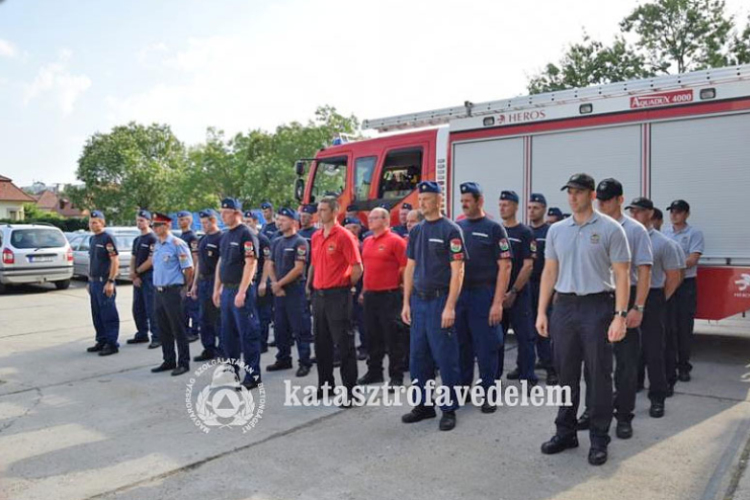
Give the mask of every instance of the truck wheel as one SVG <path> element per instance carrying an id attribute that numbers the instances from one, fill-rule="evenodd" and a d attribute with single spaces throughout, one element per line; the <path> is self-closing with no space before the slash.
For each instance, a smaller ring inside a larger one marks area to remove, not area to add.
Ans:
<path id="1" fill-rule="evenodd" d="M 71 280 L 64 280 L 62 281 L 57 281 L 56 280 L 55 285 L 58 290 L 65 290 L 69 288 L 71 283 Z"/>

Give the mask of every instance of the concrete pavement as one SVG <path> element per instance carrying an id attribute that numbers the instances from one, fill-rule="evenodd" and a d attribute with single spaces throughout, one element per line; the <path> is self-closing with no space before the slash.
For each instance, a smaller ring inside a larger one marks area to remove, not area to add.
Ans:
<path id="1" fill-rule="evenodd" d="M 451 433 L 438 432 L 436 419 L 408 426 L 398 420 L 407 408 L 292 408 L 283 406 L 283 379 L 295 375 L 290 371 L 263 375 L 267 404 L 258 427 L 243 435 L 239 429 L 215 429 L 204 435 L 188 417 L 185 400 L 186 378 L 148 372 L 161 361 L 161 352 L 123 344 L 119 354 L 104 358 L 84 352 L 93 340 L 88 299 L 80 282 L 66 292 L 40 287 L 0 296 L 0 494 L 13 499 L 175 499 L 188 497 L 205 499 L 474 498 L 522 499 L 685 499 L 750 498 L 750 478 L 742 471 L 747 459 L 750 430 L 750 335 L 723 336 L 720 332 L 697 336 L 693 382 L 678 385 L 675 397 L 667 400 L 667 416 L 660 420 L 649 419 L 646 394 L 639 394 L 634 437 L 626 442 L 613 437 L 608 464 L 598 468 L 587 465 L 588 436 L 580 433 L 581 447 L 555 456 L 542 456 L 538 446 L 553 434 L 555 408 L 504 408 L 488 416 L 469 406 L 458 411 L 458 427 Z M 134 331 L 130 310 L 131 287 L 127 285 L 118 288 L 122 344 Z M 510 369 L 516 360 L 514 346 L 509 341 L 506 364 Z M 273 362 L 273 349 L 262 359 L 262 366 Z M 315 384 L 315 370 L 302 383 Z M 200 345 L 191 344 L 193 356 Z"/>

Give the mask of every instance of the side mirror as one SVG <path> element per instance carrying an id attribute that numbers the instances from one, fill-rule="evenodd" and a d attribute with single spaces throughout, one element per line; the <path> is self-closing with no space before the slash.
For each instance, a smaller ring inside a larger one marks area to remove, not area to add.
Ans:
<path id="1" fill-rule="evenodd" d="M 305 172 L 305 162 L 301 160 L 299 160 L 295 162 L 295 171 L 297 176 L 300 177 L 304 176 Z"/>
<path id="2" fill-rule="evenodd" d="M 303 179 L 302 178 L 298 178 L 295 183 L 295 198 L 299 201 L 301 202 L 303 200 L 305 188 L 305 183 Z"/>

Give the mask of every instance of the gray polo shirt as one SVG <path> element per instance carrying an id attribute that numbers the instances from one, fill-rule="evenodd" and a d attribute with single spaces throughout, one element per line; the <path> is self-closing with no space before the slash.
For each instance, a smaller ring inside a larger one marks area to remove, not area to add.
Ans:
<path id="1" fill-rule="evenodd" d="M 632 259 L 630 268 L 631 278 L 631 286 L 636 286 L 638 282 L 638 266 L 647 265 L 653 265 L 653 254 L 651 240 L 645 227 L 637 221 L 621 213 L 621 218 L 617 221 L 621 224 L 625 231 L 631 252 Z"/>
<path id="2" fill-rule="evenodd" d="M 665 228 L 664 235 L 677 242 L 681 246 L 686 257 L 693 253 L 704 254 L 704 237 L 703 232 L 687 224 L 686 227 L 679 231 L 675 231 L 673 227 Z M 697 275 L 697 266 L 685 270 L 685 278 L 695 278 Z"/>
<path id="3" fill-rule="evenodd" d="M 574 216 L 556 223 L 551 226 L 546 239 L 545 258 L 558 261 L 558 274 L 555 290 L 561 293 L 574 293 L 578 295 L 585 295 L 610 291 L 614 290 L 610 270 L 613 263 L 630 262 L 631 256 L 625 231 L 617 221 L 595 210 L 589 220 L 581 225 L 577 225 Z"/>
<path id="4" fill-rule="evenodd" d="M 678 270 L 684 268 L 684 260 L 680 256 L 680 247 L 664 235 L 651 227 L 648 232 L 652 245 L 654 262 L 653 263 L 651 277 L 651 289 L 660 289 L 664 287 L 666 279 L 666 270 Z"/>

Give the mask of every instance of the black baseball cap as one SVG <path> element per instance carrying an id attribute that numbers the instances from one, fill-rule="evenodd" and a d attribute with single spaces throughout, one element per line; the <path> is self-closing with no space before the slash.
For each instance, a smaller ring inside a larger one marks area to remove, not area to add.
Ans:
<path id="1" fill-rule="evenodd" d="M 689 212 L 690 211 L 690 207 L 689 203 L 682 199 L 678 199 L 673 201 L 667 208 L 668 212 L 673 210 Z"/>
<path id="2" fill-rule="evenodd" d="M 638 197 L 631 201 L 630 205 L 626 206 L 625 209 L 637 208 L 642 209 L 649 210 L 653 210 L 654 206 L 653 202 L 649 199 L 645 197 Z"/>
<path id="3" fill-rule="evenodd" d="M 571 176 L 568 181 L 561 189 L 561 191 L 571 188 L 589 190 L 594 191 L 596 188 L 594 179 L 590 175 L 583 173 L 578 173 Z"/>
<path id="4" fill-rule="evenodd" d="M 615 179 L 611 178 L 606 178 L 599 183 L 596 189 L 596 198 L 602 201 L 606 201 L 619 196 L 623 196 L 623 188 L 621 183 Z"/>
<path id="5" fill-rule="evenodd" d="M 663 213 L 660 209 L 656 208 L 654 208 L 654 212 L 652 216 L 652 219 L 655 220 L 663 220 Z"/>

